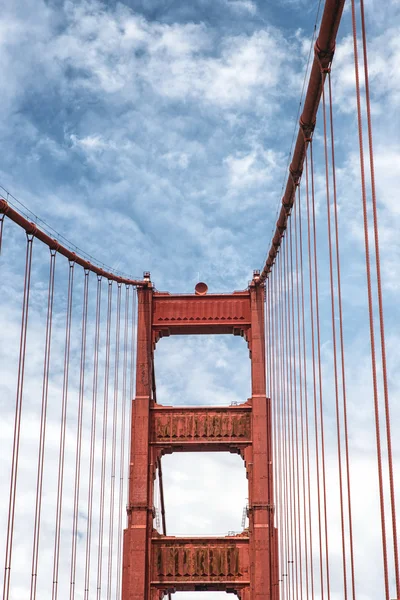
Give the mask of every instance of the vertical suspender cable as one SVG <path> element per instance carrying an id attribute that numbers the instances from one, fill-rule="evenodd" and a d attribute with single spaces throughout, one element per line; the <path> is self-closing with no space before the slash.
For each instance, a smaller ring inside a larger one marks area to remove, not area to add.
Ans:
<path id="1" fill-rule="evenodd" d="M 322 600 L 324 599 L 323 557 L 322 538 L 321 504 L 320 491 L 320 474 L 319 451 L 318 405 L 317 398 L 317 382 L 316 363 L 315 356 L 316 352 L 315 347 L 315 329 L 314 318 L 313 285 L 312 246 L 311 241 L 312 237 L 311 232 L 311 215 L 308 179 L 308 159 L 306 154 L 306 158 L 307 218 L 307 229 L 308 233 L 307 237 L 308 251 L 309 282 L 310 304 L 311 340 L 312 364 L 312 369 L 314 413 L 315 442 L 316 454 L 316 479 L 317 493 L 318 515 L 319 558 L 321 595 Z M 310 150 L 312 147 L 312 143 L 310 143 Z"/>
<path id="2" fill-rule="evenodd" d="M 130 419 L 128 425 L 129 429 L 128 434 L 128 456 L 130 456 L 131 447 L 132 425 L 131 421 L 132 419 L 132 404 L 134 396 L 135 370 L 135 361 L 136 339 L 136 300 L 137 292 L 136 288 L 133 288 L 132 301 L 131 335 L 130 358 L 130 369 L 129 392 Z M 129 496 L 130 474 L 131 471 L 130 464 L 128 464 L 128 472 L 126 496 L 127 501 Z"/>
<path id="3" fill-rule="evenodd" d="M 293 468 L 292 459 L 292 439 L 291 414 L 293 406 L 292 383 L 292 352 L 290 334 L 289 288 L 289 248 L 288 239 L 286 235 L 285 240 L 285 313 L 286 322 L 285 324 L 286 336 L 286 354 L 287 376 L 287 387 L 288 391 L 287 396 L 287 447 L 288 467 L 287 469 L 289 482 L 288 485 L 288 524 L 290 527 L 290 547 L 288 559 L 288 573 L 290 596 L 294 599 L 294 573 L 293 568 L 294 564 L 293 531 L 293 504 L 292 473 Z"/>
<path id="4" fill-rule="evenodd" d="M 339 330 L 342 386 L 344 435 L 345 443 L 346 471 L 346 477 L 348 501 L 349 539 L 351 576 L 352 586 L 352 596 L 353 600 L 356 598 L 354 561 L 352 512 L 351 499 L 350 463 L 349 452 L 348 424 L 347 415 L 347 393 L 346 384 L 345 361 L 344 339 L 343 330 L 343 315 L 342 304 L 341 281 L 340 244 L 339 235 L 337 197 L 334 136 L 333 113 L 332 88 L 330 72 L 328 75 L 331 141 L 332 169 L 334 219 L 336 256 L 337 287 L 339 322 Z"/>
<path id="5" fill-rule="evenodd" d="M 276 546 L 278 551 L 276 558 L 277 568 L 275 569 L 276 581 L 276 585 L 278 588 L 278 595 L 280 590 L 280 544 L 278 544 L 282 528 L 280 518 L 280 498 L 279 494 L 280 486 L 280 473 L 279 438 L 279 423 L 278 419 L 279 413 L 279 387 L 277 374 L 278 370 L 278 354 L 277 317 L 277 271 L 275 268 L 272 273 L 271 282 L 271 306 L 272 322 L 271 333 L 273 342 L 272 369 L 272 378 L 274 394 L 274 400 L 273 404 L 274 412 L 274 481 L 275 507 L 275 512 L 277 523 L 277 541 Z"/>
<path id="6" fill-rule="evenodd" d="M 50 358 L 52 325 L 55 275 L 56 250 L 50 248 L 50 266 L 48 292 L 45 344 L 43 372 L 41 414 L 38 459 L 36 489 L 35 512 L 33 544 L 32 557 L 32 569 L 30 593 L 30 600 L 35 600 L 36 596 L 40 527 L 41 518 L 42 496 L 43 477 L 45 442 L 47 411 Z"/>
<path id="7" fill-rule="evenodd" d="M 156 464 L 158 469 L 159 475 L 159 483 L 160 503 L 162 523 L 162 533 L 165 537 L 167 534 L 166 522 L 165 507 L 164 496 L 163 485 L 163 481 L 162 470 L 161 459 L 159 456 L 156 460 Z M 171 592 L 169 591 L 167 592 L 168 600 L 171 600 Z"/>
<path id="8" fill-rule="evenodd" d="M 291 335 L 293 392 L 292 411 L 291 417 L 292 423 L 292 461 L 293 465 L 292 469 L 293 507 L 294 531 L 294 565 L 296 581 L 296 600 L 298 600 L 299 596 L 300 581 L 302 578 L 300 566 L 301 564 L 301 559 L 299 531 L 300 522 L 298 518 L 299 504 L 298 456 L 297 403 L 297 361 L 295 341 L 295 324 L 294 301 L 293 251 L 292 226 L 292 220 L 291 218 L 289 230 L 290 266 L 289 273 L 289 313 L 291 316 Z"/>
<path id="9" fill-rule="evenodd" d="M 311 496 L 310 454 L 309 429 L 309 415 L 308 404 L 309 400 L 307 380 L 307 364 L 306 341 L 305 308 L 304 274 L 303 257 L 303 245 L 302 222 L 301 204 L 299 201 L 299 247 L 300 261 L 301 289 L 302 337 L 303 364 L 304 384 L 305 425 L 307 477 L 307 494 L 308 516 L 309 542 L 310 570 L 311 598 L 314 599 L 314 571 L 313 548 L 312 523 Z M 306 196 L 308 199 L 308 171 L 307 154 L 306 157 Z"/>
<path id="10" fill-rule="evenodd" d="M 265 291 L 266 299 L 266 304 L 265 327 L 265 341 L 267 357 L 266 368 L 267 398 L 271 398 L 272 392 L 271 387 L 272 381 L 271 364 L 272 356 L 271 358 L 272 351 L 270 331 L 271 321 L 270 299 L 271 289 L 271 281 L 267 278 Z"/>
<path id="11" fill-rule="evenodd" d="M 293 600 L 292 589 L 292 574 L 291 570 L 292 560 L 292 531 L 291 514 L 290 463 L 290 442 L 289 399 L 290 395 L 289 376 L 290 355 L 289 352 L 289 331 L 287 305 L 287 250 L 288 252 L 286 236 L 283 240 L 283 259 L 282 263 L 283 267 L 283 279 L 282 284 L 283 294 L 282 303 L 284 347 L 285 347 L 284 362 L 284 383 L 285 387 L 284 406 L 284 441 L 285 467 L 285 494 L 287 538 L 285 571 L 287 575 L 287 583 L 288 599 Z"/>
<path id="12" fill-rule="evenodd" d="M 305 507 L 303 501 L 303 497 L 305 490 L 304 465 L 303 413 L 302 367 L 302 359 L 300 349 L 300 305 L 299 290 L 298 255 L 297 215 L 296 201 L 290 226 L 291 245 L 295 246 L 294 265 L 292 263 L 292 290 L 294 337 L 294 349 L 297 343 L 295 372 L 296 378 L 295 382 L 296 414 L 296 449 L 297 471 L 298 521 L 300 572 L 300 598 L 303 598 L 303 572 L 306 584 L 306 592 L 308 596 L 308 570 L 307 543 L 305 521 L 303 522 L 301 509 Z M 301 447 L 302 469 L 302 480 L 301 480 L 299 459 L 300 455 L 299 442 L 299 429 L 298 422 L 300 418 Z M 293 267 L 295 267 L 296 291 L 294 286 Z M 297 202 L 301 201 L 299 187 L 298 185 Z M 304 556 L 303 553 L 303 539 L 304 541 Z M 303 555 L 304 557 L 304 570 L 303 567 Z M 294 236 L 292 230 L 292 224 L 294 231 Z M 304 529 L 302 534 L 302 523 Z M 293 254 L 291 258 L 293 263 Z"/>
<path id="13" fill-rule="evenodd" d="M 278 483 L 277 464 L 278 459 L 277 454 L 277 417 L 276 413 L 277 395 L 275 383 L 275 364 L 277 348 L 275 342 L 275 321 L 274 298 L 275 269 L 269 279 L 269 324 L 269 340 L 271 345 L 270 362 L 270 392 L 271 404 L 272 426 L 273 470 L 274 515 L 277 515 L 277 487 Z M 279 582 L 276 578 L 277 570 L 275 566 L 274 574 L 273 586 L 279 586 Z M 279 560 L 279 556 L 275 554 L 275 545 L 274 547 L 274 565 Z M 273 535 L 276 535 L 275 530 Z M 276 598 L 274 593 L 273 598 Z"/>
<path id="14" fill-rule="evenodd" d="M 293 314 L 291 308 L 292 286 L 292 250 L 290 233 L 289 229 L 288 242 L 288 297 L 289 329 L 290 351 L 291 358 L 290 360 L 291 374 L 291 398 L 290 421 L 291 438 L 292 488 L 292 509 L 293 531 L 293 538 L 294 542 L 293 546 L 292 565 L 292 570 L 294 581 L 294 592 L 293 597 L 298 600 L 299 578 L 298 567 L 299 569 L 298 546 L 298 532 L 297 528 L 298 524 L 297 517 L 296 471 L 295 450 L 295 429 L 296 407 L 295 374 L 295 358 L 293 332 Z"/>
<path id="15" fill-rule="evenodd" d="M 72 531 L 71 564 L 70 573 L 70 600 L 74 600 L 75 595 L 76 559 L 78 531 L 79 505 L 80 483 L 81 459 L 82 437 L 83 406 L 84 398 L 85 375 L 86 357 L 87 327 L 89 271 L 85 269 L 84 276 L 84 290 L 82 316 L 81 347 L 80 366 L 79 396 L 78 403 L 77 430 L 75 461 L 74 501 Z"/>
<path id="16" fill-rule="evenodd" d="M 132 301 L 132 309 L 131 332 L 131 349 L 130 362 L 130 376 L 129 391 L 130 399 L 132 400 L 134 396 L 135 370 L 136 343 L 136 298 L 137 292 L 136 288 L 133 288 Z"/>
<path id="17" fill-rule="evenodd" d="M 381 440 L 379 417 L 379 403 L 377 377 L 376 354 L 373 309 L 373 305 L 371 275 L 371 266 L 369 244 L 368 219 L 367 196 L 366 189 L 364 155 L 363 148 L 363 137 L 360 88 L 358 60 L 358 48 L 356 23 L 355 0 L 352 0 L 352 18 L 353 40 L 357 106 L 360 162 L 364 230 L 364 239 L 367 281 L 370 340 L 371 354 L 371 367 L 373 383 L 373 389 L 375 420 L 376 448 L 377 452 L 380 510 L 383 560 L 385 595 L 385 599 L 390 600 L 387 548 L 387 540 L 385 520 L 384 491 L 383 484 Z"/>
<path id="18" fill-rule="evenodd" d="M 325 88 L 323 88 L 322 96 L 323 112 L 324 134 L 325 175 L 326 185 L 327 226 L 328 239 L 329 261 L 330 289 L 333 354 L 334 377 L 337 441 L 338 462 L 339 492 L 341 523 L 342 557 L 343 581 L 344 600 L 347 600 L 347 579 L 346 556 L 345 525 L 344 516 L 343 487 L 342 464 L 341 439 L 340 414 L 339 403 L 339 389 L 338 372 L 336 326 L 335 295 L 333 269 L 333 257 L 331 227 L 330 193 L 329 174 L 329 160 L 328 149 L 327 126 Z M 328 76 L 330 80 L 330 71 Z"/>
<path id="19" fill-rule="evenodd" d="M 9 507 L 7 529 L 4 582 L 3 593 L 3 600 L 9 600 L 10 588 L 11 570 L 14 529 L 16 494 L 17 488 L 18 463 L 20 443 L 21 422 L 25 367 L 29 304 L 32 261 L 33 235 L 27 234 L 25 270 L 20 339 L 18 370 L 14 425 L 14 430 L 11 471 L 9 501 Z"/>
<path id="20" fill-rule="evenodd" d="M 268 333 L 270 322 L 268 295 L 270 290 L 268 280 L 265 285 L 264 296 L 264 314 L 265 318 L 264 325 L 264 350 L 266 359 L 265 363 L 266 373 L 266 392 L 267 414 L 266 422 L 267 440 L 267 477 L 268 487 L 267 494 L 268 516 L 268 534 L 269 556 L 268 566 L 269 574 L 269 592 L 271 599 L 273 592 L 273 545 L 274 539 L 272 511 L 273 501 L 273 497 L 272 474 L 273 470 L 272 459 L 272 420 L 271 404 L 270 375 L 271 347 Z"/>
<path id="21" fill-rule="evenodd" d="M 289 231 L 290 254 L 291 292 L 292 320 L 293 359 L 294 395 L 294 409 L 295 437 L 295 443 L 293 440 L 293 451 L 296 457 L 295 475 L 293 484 L 297 508 L 295 516 L 297 522 L 296 535 L 296 599 L 299 596 L 298 591 L 300 588 L 300 598 L 302 599 L 303 584 L 302 553 L 301 519 L 300 506 L 300 479 L 299 454 L 298 417 L 299 419 L 298 408 L 297 381 L 298 365 L 296 347 L 296 333 L 294 279 L 293 269 L 294 271 L 293 250 L 293 219 L 291 217 Z M 295 210 L 292 212 L 295 214 Z"/>
<path id="22" fill-rule="evenodd" d="M 287 354 L 286 362 L 287 366 L 287 379 L 288 383 L 287 406 L 287 431 L 288 449 L 287 453 L 288 459 L 288 509 L 290 532 L 290 549 L 288 559 L 288 573 L 291 596 L 294 600 L 295 583 L 294 560 L 295 556 L 294 541 L 294 532 L 295 524 L 293 503 L 294 505 L 293 474 L 293 422 L 292 418 L 293 408 L 292 361 L 291 321 L 289 285 L 289 242 L 286 235 L 285 244 L 286 249 L 285 254 L 285 308 L 286 324 Z"/>
<path id="23" fill-rule="evenodd" d="M 107 600 L 111 600 L 112 594 L 113 551 L 114 533 L 114 519 L 115 497 L 115 483 L 116 461 L 117 423 L 118 413 L 119 383 L 119 365 L 120 343 L 121 289 L 122 285 L 118 283 L 117 294 L 116 332 L 115 347 L 114 380 L 114 397 L 112 423 L 112 443 L 111 466 L 111 478 L 110 482 L 111 492 L 110 498 L 109 525 L 108 560 L 107 595 Z"/>
<path id="24" fill-rule="evenodd" d="M 64 358 L 64 367 L 62 397 L 62 407 L 60 433 L 57 492 L 55 533 L 53 565 L 52 600 L 57 600 L 58 594 L 58 581 L 60 550 L 61 523 L 63 492 L 64 469 L 66 422 L 68 394 L 70 351 L 71 330 L 72 318 L 73 290 L 74 270 L 75 263 L 69 260 L 69 267 L 68 288 L 66 318 Z"/>
<path id="25" fill-rule="evenodd" d="M 265 340 L 266 362 L 267 406 L 267 426 L 268 448 L 267 460 L 268 470 L 268 500 L 269 512 L 268 516 L 269 538 L 269 593 L 271 598 L 273 598 L 273 587 L 274 583 L 273 578 L 274 573 L 273 564 L 274 549 L 273 548 L 273 520 L 270 515 L 273 515 L 273 492 L 271 479 L 273 475 L 272 450 L 272 419 L 271 396 L 271 368 L 270 370 L 272 348 L 269 332 L 271 322 L 270 307 L 269 301 L 270 299 L 270 282 L 267 278 L 265 292 Z"/>
<path id="26" fill-rule="evenodd" d="M 279 546 L 280 551 L 279 566 L 281 589 L 281 597 L 284 598 L 284 593 L 285 589 L 283 577 L 284 553 L 284 530 L 283 507 L 283 494 L 282 490 L 283 484 L 283 460 L 281 427 L 282 419 L 281 400 L 282 394 L 281 377 L 280 377 L 282 357 L 282 353 L 280 319 L 280 274 L 281 252 L 276 256 L 276 266 L 275 271 L 276 275 L 275 296 L 275 337 L 277 341 L 276 348 L 276 388 L 277 392 L 276 396 L 277 416 L 277 453 L 278 461 L 277 470 L 278 474 L 277 483 L 277 501 L 279 516 L 279 537 L 280 541 Z"/>
<path id="27" fill-rule="evenodd" d="M 0 214 L 0 256 L 1 254 L 2 246 L 3 232 L 4 224 L 5 214 Z"/>
<path id="28" fill-rule="evenodd" d="M 282 508 L 284 532 L 284 561 L 282 564 L 282 574 L 286 600 L 290 600 L 289 595 L 288 570 L 288 548 L 289 542 L 288 519 L 287 484 L 287 459 L 286 444 L 287 440 L 286 431 L 286 399 L 287 395 L 286 384 L 286 345 L 284 323 L 284 276 L 283 278 L 285 259 L 285 240 L 283 240 L 281 253 L 280 270 L 280 301 L 279 305 L 280 313 L 281 356 L 281 426 L 282 448 L 282 461 L 283 465 L 282 474 L 282 499 L 283 503 Z"/>
<path id="29" fill-rule="evenodd" d="M 281 299 L 281 327 L 283 344 L 282 367 L 282 384 L 283 394 L 282 398 L 283 402 L 283 429 L 282 427 L 284 465 L 283 480 L 285 519 L 285 557 L 284 570 L 286 579 L 285 583 L 286 587 L 286 593 L 288 600 L 291 600 L 291 580 L 289 570 L 290 532 L 289 515 L 288 482 L 288 452 L 287 417 L 288 411 L 287 407 L 288 399 L 288 379 L 287 375 L 288 357 L 287 330 L 287 314 L 285 314 L 286 289 L 285 282 L 286 256 L 286 240 L 283 238 L 282 251 L 282 273 L 281 290 L 282 294 Z"/>
<path id="30" fill-rule="evenodd" d="M 371 193 L 374 233 L 374 241 L 377 287 L 381 353 L 384 400 L 386 433 L 389 475 L 390 504 L 391 508 L 394 563 L 396 587 L 396 597 L 400 599 L 400 579 L 399 556 L 399 547 L 397 530 L 395 492 L 393 469 L 393 457 L 391 437 L 390 410 L 388 386 L 386 350 L 381 275 L 379 233 L 376 195 L 375 174 L 370 98 L 369 77 L 364 2 L 364 0 L 360 0 L 362 39 L 364 70 L 367 123 L 371 186 Z"/>
<path id="31" fill-rule="evenodd" d="M 286 599 L 290 600 L 289 591 L 288 568 L 288 551 L 289 541 L 288 518 L 287 483 L 287 457 L 286 446 L 287 442 L 286 427 L 286 402 L 287 394 L 286 369 L 287 361 L 285 360 L 286 356 L 285 316 L 284 311 L 284 293 L 285 295 L 284 280 L 285 252 L 285 240 L 283 240 L 282 245 L 280 268 L 280 302 L 279 306 L 280 310 L 281 345 L 282 349 L 281 358 L 281 415 L 282 423 L 281 428 L 282 444 L 283 466 L 282 476 L 283 504 L 284 534 L 284 563 L 282 564 Z"/>
<path id="32" fill-rule="evenodd" d="M 110 361 L 111 322 L 112 318 L 112 281 L 108 280 L 108 287 L 107 315 L 106 328 L 105 368 L 104 379 L 104 396 L 103 411 L 102 444 L 101 476 L 100 489 L 100 508 L 99 521 L 98 540 L 97 575 L 97 600 L 101 600 L 102 573 L 103 543 L 104 519 L 105 483 L 107 448 L 108 416 L 109 383 Z"/>
<path id="33" fill-rule="evenodd" d="M 309 598 L 309 570 L 308 547 L 307 510 L 306 495 L 306 473 L 305 450 L 304 416 L 303 401 L 303 364 L 305 361 L 305 357 L 302 351 L 301 334 L 301 299 L 299 285 L 300 275 L 302 280 L 303 276 L 302 269 L 300 273 L 298 230 L 301 226 L 300 218 L 298 223 L 297 213 L 301 214 L 301 197 L 300 186 L 298 186 L 298 200 L 295 204 L 294 217 L 295 243 L 296 288 L 297 326 L 298 353 L 299 359 L 298 363 L 300 408 L 301 457 L 302 469 L 302 483 L 301 487 L 302 491 L 303 521 L 304 555 L 305 587 L 306 597 Z M 304 398 L 307 399 L 307 392 L 304 388 Z"/>
<path id="34" fill-rule="evenodd" d="M 328 600 L 330 600 L 330 580 L 328 536 L 327 513 L 326 475 L 325 446 L 324 423 L 323 400 L 322 368 L 321 353 L 320 317 L 319 304 L 319 281 L 318 272 L 317 249 L 316 229 L 315 206 L 314 166 L 313 157 L 313 146 L 311 142 L 310 147 L 311 171 L 312 193 L 312 215 L 313 229 L 314 261 L 315 297 L 316 320 L 317 340 L 318 373 L 319 387 L 320 432 L 321 436 L 321 456 L 322 478 L 323 500 L 324 522 L 325 544 L 325 560 L 326 572 L 327 592 Z"/>
<path id="35" fill-rule="evenodd" d="M 288 585 L 289 600 L 293 600 L 293 588 L 292 590 L 293 580 L 292 564 L 293 556 L 293 546 L 291 510 L 291 460 L 290 413 L 290 357 L 289 334 L 289 317 L 287 305 L 288 297 L 287 274 L 288 269 L 287 266 L 288 250 L 287 237 L 284 238 L 283 283 L 283 290 L 284 294 L 283 299 L 284 330 L 285 342 L 285 380 L 286 384 L 285 405 L 285 442 L 286 464 L 285 474 L 286 484 L 286 512 L 288 539 L 287 540 L 287 564 L 286 568 Z"/>
<path id="36" fill-rule="evenodd" d="M 265 320 L 264 322 L 265 326 L 265 350 L 266 362 L 265 360 L 266 368 L 266 394 L 267 398 L 270 397 L 271 392 L 270 391 L 270 373 L 269 369 L 270 361 L 271 348 L 269 342 L 268 332 L 269 320 L 269 305 L 268 301 L 269 287 L 269 283 L 270 282 L 266 281 L 265 286 L 265 301 L 264 299 L 265 304 L 264 308 Z"/>
<path id="37" fill-rule="evenodd" d="M 86 536 L 85 564 L 84 585 L 84 600 L 89 600 L 91 554 L 92 532 L 93 500 L 94 473 L 95 461 L 96 424 L 97 410 L 98 384 L 99 356 L 100 330 L 101 314 L 101 302 L 102 280 L 102 276 L 97 276 L 96 310 L 95 325 L 94 348 L 93 371 L 93 382 L 92 399 L 91 422 L 90 451 L 89 463 L 88 496 L 87 515 L 88 513 Z"/>
<path id="38" fill-rule="evenodd" d="M 125 449 L 126 427 L 127 390 L 128 364 L 128 349 L 129 343 L 128 339 L 129 331 L 130 288 L 126 285 L 125 302 L 124 327 L 123 373 L 122 392 L 122 410 L 120 436 L 120 474 L 119 497 L 118 520 L 118 536 L 117 559 L 116 594 L 116 598 L 119 599 L 121 594 L 122 556 L 122 521 L 124 498 L 124 483 L 125 461 Z"/>

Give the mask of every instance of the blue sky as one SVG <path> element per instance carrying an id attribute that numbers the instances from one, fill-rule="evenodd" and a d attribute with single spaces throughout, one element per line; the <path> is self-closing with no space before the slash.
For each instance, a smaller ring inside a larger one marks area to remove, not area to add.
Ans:
<path id="1" fill-rule="evenodd" d="M 37 3 L 10 6 L 11 40 L 4 40 L 10 68 L 6 73 L 9 93 L 4 141 L 20 159 L 16 162 L 8 153 L 4 167 L 5 184 L 18 198 L 23 190 L 15 189 L 15 182 L 30 175 L 30 208 L 62 229 L 81 239 L 81 228 L 90 231 L 89 251 L 97 249 L 96 238 L 107 226 L 111 240 L 121 239 L 121 224 L 130 243 L 112 243 L 113 255 L 107 251 L 107 261 L 135 274 L 149 268 L 158 287 L 181 287 L 184 280 L 190 291 L 199 271 L 203 279 L 214 278 L 219 287 L 245 286 L 253 268 L 262 262 L 267 244 L 245 248 L 251 230 L 261 241 L 265 227 L 271 230 L 267 209 L 268 196 L 275 210 L 285 170 L 285 160 L 290 142 L 302 80 L 302 62 L 298 56 L 300 30 L 281 31 L 277 15 L 259 15 L 256 5 L 244 2 L 196 3 L 190 9 L 168 4 L 163 11 L 146 4 L 137 8 L 119 3 L 113 6 L 97 3 L 66 3 L 55 7 L 51 3 L 38 12 Z M 16 67 L 12 60 L 16 53 L 24 54 L 27 59 Z M 25 29 L 19 17 L 29 13 L 30 27 Z M 223 284 L 223 264 L 231 281 Z M 189 255 L 196 261 L 196 269 L 190 269 Z"/>
<path id="2" fill-rule="evenodd" d="M 0 0 L 0 57 L 3 83 L 0 107 L 0 184 L 62 235 L 104 263 L 138 278 L 149 269 L 157 289 L 190 293 L 199 279 L 207 282 L 212 292 L 245 288 L 253 270 L 261 267 L 268 248 L 281 194 L 318 4 L 310 0 L 216 0 L 86 1 Z M 334 85 L 340 215 L 342 238 L 345 327 L 349 351 L 347 365 L 353 423 L 352 443 L 359 504 L 359 532 L 376 511 L 376 497 L 364 483 L 374 466 L 366 304 L 361 211 L 350 13 L 347 2 L 339 37 L 332 76 Z M 399 0 L 383 3 L 366 1 L 373 108 L 376 169 L 380 215 L 390 379 L 394 425 L 399 426 L 399 341 L 400 214 L 397 196 L 400 149 Z M 157 377 L 160 401 L 200 403 L 245 400 L 249 392 L 247 350 L 241 339 L 162 340 L 157 351 Z M 202 479 L 195 480 L 185 458 L 176 459 L 168 476 L 167 456 L 165 474 L 171 529 L 178 531 L 182 508 L 172 506 L 177 482 L 187 482 L 196 511 L 196 524 L 186 517 L 186 533 L 195 525 L 197 532 L 240 529 L 241 511 L 246 499 L 246 482 L 242 477 L 235 501 L 217 500 L 213 510 L 204 510 Z M 358 550 L 358 583 L 362 600 L 374 600 L 381 595 L 379 554 L 375 570 L 365 566 L 364 558 L 376 555 L 377 534 L 371 528 Z M 323 170 L 319 170 L 316 179 L 322 296 L 326 299 L 328 282 Z M 2 290 L 3 329 L 10 344 L 18 329 L 19 281 Z M 223 457 L 208 462 L 206 472 L 226 487 L 235 475 L 242 476 L 242 465 Z M 323 316 L 323 357 L 328 403 L 333 386 L 328 304 Z M 9 261 L 1 266 L 8 279 L 21 260 L 13 249 L 20 243 L 10 229 Z M 12 411 L 13 380 L 3 371 L 4 406 L 9 417 Z M 45 284 L 38 266 L 36 314 L 41 314 L 40 300 Z M 316 160 L 321 165 L 321 128 L 315 135 Z M 331 597 L 341 598 L 339 582 Z M 394 434 L 397 463 L 400 449 Z M 327 403 L 328 423 L 333 412 Z M 190 373 L 183 367 L 193 365 Z"/>

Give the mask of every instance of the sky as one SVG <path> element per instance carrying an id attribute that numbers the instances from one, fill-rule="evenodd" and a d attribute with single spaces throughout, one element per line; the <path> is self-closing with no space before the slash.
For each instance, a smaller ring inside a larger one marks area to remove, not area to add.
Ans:
<path id="1" fill-rule="evenodd" d="M 149 270 L 156 289 L 191 293 L 198 281 L 206 281 L 211 293 L 245 289 L 254 269 L 262 267 L 269 246 L 282 191 L 318 7 L 316 0 L 202 0 L 82 1 L 54 0 L 0 0 L 0 60 L 3 82 L 0 109 L 0 184 L 57 233 L 98 261 L 136 278 Z M 356 572 L 360 599 L 383 598 L 376 496 L 374 447 L 368 341 L 356 112 L 350 6 L 346 3 L 332 71 L 336 134 L 345 324 L 354 486 L 359 537 Z M 388 354 L 395 460 L 399 465 L 399 350 L 400 212 L 397 197 L 397 176 L 400 154 L 399 0 L 383 3 L 366 0 L 376 170 Z M 237 456 L 201 457 L 169 456 L 163 459 L 168 530 L 177 534 L 223 533 L 240 529 L 247 493 L 243 465 Z M 250 393 L 250 365 L 246 346 L 240 338 L 204 338 L 160 340 L 156 354 L 158 401 L 170 404 L 223 404 L 246 400 Z M 15 228 L 6 224 L 1 273 L 0 404 L 3 416 L 2 434 L 8 454 L 12 426 L 23 259 L 23 239 Z M 40 367 L 36 358 L 41 347 L 46 281 L 43 250 L 38 249 L 34 270 L 33 313 L 38 321 L 29 331 L 31 349 L 23 425 L 28 435 L 30 423 L 38 423 L 36 398 L 40 393 Z M 60 266 L 60 294 L 57 298 L 51 394 L 54 402 L 49 413 L 49 457 L 56 446 L 60 381 L 66 268 Z M 321 295 L 326 299 L 328 282 L 321 127 L 315 133 L 318 242 L 320 246 Z M 333 433 L 332 346 L 329 330 L 329 304 L 322 311 L 322 338 L 328 431 Z M 20 516 L 32 500 L 29 453 L 36 443 L 34 429 L 22 462 Z M 78 381 L 72 373 L 70 419 L 73 424 Z M 13 600 L 26 599 L 27 589 L 22 579 L 13 590 Z M 49 519 L 47 536 L 43 538 L 44 565 L 48 565 L 51 528 Z M 340 575 L 335 575 L 331 598 L 341 598 Z M 79 362 L 79 330 L 77 325 L 73 360 Z M 334 460 L 334 433 L 328 434 L 329 458 Z M 2 480 L 8 489 L 9 463 L 3 462 Z M 340 569 L 335 540 L 333 547 L 334 574 Z M 180 600 L 196 600 L 200 594 L 178 594 Z M 204 600 L 216 600 L 223 595 L 203 593 Z M 15 543 L 24 549 L 22 528 Z M 337 515 L 332 501 L 333 539 Z M 23 572 L 23 560 L 18 560 L 15 573 Z M 30 544 L 22 554 L 29 561 Z"/>

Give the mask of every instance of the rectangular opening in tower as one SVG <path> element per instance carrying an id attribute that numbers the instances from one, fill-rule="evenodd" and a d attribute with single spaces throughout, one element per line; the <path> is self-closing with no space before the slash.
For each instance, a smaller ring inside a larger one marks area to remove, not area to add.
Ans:
<path id="1" fill-rule="evenodd" d="M 161 339 L 157 344 L 155 355 L 155 369 L 158 403 L 166 405 L 197 405 L 226 406 L 245 402 L 251 395 L 251 363 L 246 341 L 240 337 L 231 335 L 205 336 L 175 336 L 165 339 Z"/>
<path id="2" fill-rule="evenodd" d="M 185 536 L 218 536 L 235 535 L 243 531 L 243 525 L 247 527 L 247 521 L 243 521 L 244 508 L 247 502 L 248 488 L 244 463 L 240 456 L 227 453 L 201 452 L 203 453 L 177 453 L 162 457 L 163 481 L 167 531 L 168 535 Z M 156 513 L 160 512 L 158 490 L 155 495 Z M 156 481 L 155 491 L 159 485 Z"/>
<path id="3" fill-rule="evenodd" d="M 172 600 L 223 600 L 223 599 L 227 600 L 226 592 L 213 592 L 201 591 L 201 595 L 199 592 L 177 592 L 172 595 Z"/>

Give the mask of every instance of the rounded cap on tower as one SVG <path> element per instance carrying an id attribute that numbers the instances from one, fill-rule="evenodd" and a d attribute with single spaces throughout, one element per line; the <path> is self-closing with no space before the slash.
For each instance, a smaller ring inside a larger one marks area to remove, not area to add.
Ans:
<path id="1" fill-rule="evenodd" d="M 206 294 L 208 290 L 208 286 L 204 282 L 200 282 L 196 284 L 195 289 L 195 294 L 198 295 L 206 295 Z"/>

